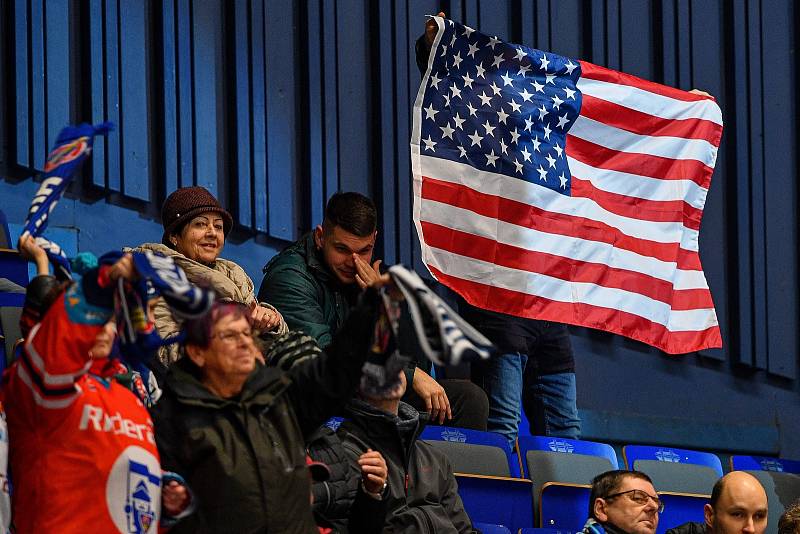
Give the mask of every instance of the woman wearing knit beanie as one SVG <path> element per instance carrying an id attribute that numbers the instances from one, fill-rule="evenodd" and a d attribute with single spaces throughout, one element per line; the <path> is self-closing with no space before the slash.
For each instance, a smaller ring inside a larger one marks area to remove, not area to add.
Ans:
<path id="1" fill-rule="evenodd" d="M 147 243 L 140 246 L 137 250 L 150 250 L 172 258 L 185 272 L 190 281 L 198 285 L 213 288 L 219 298 L 242 303 L 250 307 L 254 326 L 265 336 L 271 337 L 286 333 L 288 328 L 280 313 L 271 305 L 257 301 L 252 280 L 238 264 L 219 257 L 233 222 L 231 216 L 208 190 L 201 186 L 179 188 L 168 196 L 162 207 L 162 222 L 164 229 L 161 243 Z M 155 309 L 155 320 L 159 335 L 165 339 L 179 332 L 182 321 L 174 315 L 166 304 L 162 303 Z M 178 345 L 174 344 L 160 348 L 159 358 L 163 364 L 169 365 L 179 357 Z"/>

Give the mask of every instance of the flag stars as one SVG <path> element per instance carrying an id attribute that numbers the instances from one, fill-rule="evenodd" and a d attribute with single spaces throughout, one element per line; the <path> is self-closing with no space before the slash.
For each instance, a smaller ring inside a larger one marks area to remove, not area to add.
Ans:
<path id="1" fill-rule="evenodd" d="M 462 157 L 467 158 L 467 153 L 465 149 L 460 145 L 457 146 L 457 147 L 459 151 L 459 157 Z"/>
<path id="2" fill-rule="evenodd" d="M 436 76 L 436 74 L 432 74 L 430 78 L 430 85 L 438 90 L 438 85 L 440 81 L 441 83 L 441 79 Z"/>
<path id="3" fill-rule="evenodd" d="M 452 36 L 450 43 L 451 48 L 455 43 L 457 38 L 457 37 L 455 33 Z"/>
<path id="4" fill-rule="evenodd" d="M 487 119 L 486 122 L 482 125 L 486 131 L 486 135 L 494 137 L 493 131 L 496 127 L 495 126 L 491 126 Z"/>
<path id="5" fill-rule="evenodd" d="M 545 140 L 549 140 L 549 136 L 552 130 L 551 129 L 549 126 L 549 124 L 545 124 L 543 128 L 544 132 L 544 138 Z"/>
<path id="6" fill-rule="evenodd" d="M 520 75 L 525 76 L 530 69 L 530 65 L 526 65 L 520 64 L 520 67 L 517 74 Z"/>
<path id="7" fill-rule="evenodd" d="M 521 154 L 525 160 L 523 161 L 532 162 L 531 158 L 532 154 L 532 153 L 527 150 L 527 147 L 523 147 Z"/>
<path id="8" fill-rule="evenodd" d="M 479 77 L 485 79 L 485 69 L 481 64 L 477 64 L 476 67 L 476 77 Z"/>
<path id="9" fill-rule="evenodd" d="M 520 47 L 519 47 L 514 51 L 516 51 L 516 55 L 515 59 L 520 60 L 522 60 L 526 55 L 525 51 Z"/>
<path id="10" fill-rule="evenodd" d="M 541 70 L 546 71 L 549 65 L 550 61 L 546 59 L 546 54 L 543 54 L 541 59 L 540 62 L 540 66 Z"/>
<path id="11" fill-rule="evenodd" d="M 438 127 L 442 130 L 442 138 L 446 137 L 452 140 L 453 139 L 452 134 L 456 131 L 447 123 L 443 126 Z"/>
<path id="12" fill-rule="evenodd" d="M 469 73 L 468 73 L 461 77 L 464 81 L 464 87 L 467 87 L 472 88 L 472 84 L 475 80 L 469 76 Z"/>
<path id="13" fill-rule="evenodd" d="M 518 144 L 518 140 L 520 136 L 520 133 L 518 133 L 518 130 L 515 126 L 514 130 L 509 132 L 511 134 L 512 138 L 511 142 L 514 144 Z"/>
<path id="14" fill-rule="evenodd" d="M 565 102 L 556 95 L 555 94 L 552 98 L 553 104 L 553 108 L 556 109 L 560 109 L 560 105 Z"/>
<path id="15" fill-rule="evenodd" d="M 428 139 L 422 139 L 425 144 L 425 150 L 430 150 L 434 152 L 435 152 L 434 146 L 438 143 L 437 142 L 433 141 L 429 134 Z"/>
<path id="16" fill-rule="evenodd" d="M 487 166 L 490 165 L 494 167 L 496 167 L 495 163 L 499 156 L 494 154 L 493 148 L 490 153 L 491 154 L 485 154 L 485 155 L 487 159 Z"/>
<path id="17" fill-rule="evenodd" d="M 434 109 L 432 103 L 430 103 L 428 108 L 423 108 L 426 114 L 426 119 L 430 119 L 434 120 L 435 116 L 438 112 L 439 111 Z"/>
<path id="18" fill-rule="evenodd" d="M 540 84 L 537 80 L 534 79 L 532 83 L 532 85 L 536 92 L 544 92 L 544 85 Z"/>
<path id="19" fill-rule="evenodd" d="M 549 168 L 555 168 L 556 159 L 554 158 L 549 154 L 547 154 L 545 158 L 548 162 L 549 166 Z"/>
<path id="20" fill-rule="evenodd" d="M 539 120 L 543 120 L 544 118 L 548 113 L 548 111 L 544 105 L 543 103 L 541 107 L 537 109 L 539 113 Z"/>
<path id="21" fill-rule="evenodd" d="M 461 98 L 461 91 L 454 82 L 450 87 L 451 92 L 452 94 L 452 98 L 458 97 Z"/>
<path id="22" fill-rule="evenodd" d="M 498 115 L 498 120 L 500 123 L 507 124 L 506 121 L 509 115 L 508 115 L 501 107 L 497 113 Z"/>
<path id="23" fill-rule="evenodd" d="M 540 149 L 541 142 L 539 141 L 538 136 L 535 136 L 532 140 L 533 148 L 535 152 L 541 152 Z"/>
<path id="24" fill-rule="evenodd" d="M 445 45 L 443 46 L 442 47 L 442 52 L 440 55 L 440 57 L 442 57 L 446 56 L 448 47 Z"/>
<path id="25" fill-rule="evenodd" d="M 464 30 L 462 34 L 463 35 L 469 37 L 475 30 L 467 26 L 464 26 Z"/>
<path id="26" fill-rule="evenodd" d="M 469 146 L 474 146 L 476 145 L 480 147 L 481 146 L 481 142 L 484 138 L 478 134 L 477 129 L 476 130 L 473 134 L 468 136 L 472 142 L 473 143 Z"/>
<path id="27" fill-rule="evenodd" d="M 515 158 L 514 163 L 516 170 L 515 168 L 515 172 L 520 173 L 518 174 L 523 174 L 523 164 L 519 162 L 517 158 Z"/>
<path id="28" fill-rule="evenodd" d="M 445 93 L 443 96 L 443 97 L 445 101 L 445 107 L 449 108 L 450 106 L 450 102 L 451 98 L 449 94 Z"/>
<path id="29" fill-rule="evenodd" d="M 494 60 L 492 64 L 493 67 L 499 67 L 500 65 L 503 61 L 503 55 L 502 53 L 494 56 Z"/>
<path id="30" fill-rule="evenodd" d="M 539 173 L 539 177 L 541 181 L 547 181 L 547 171 L 540 165 L 538 169 L 535 170 Z"/>
<path id="31" fill-rule="evenodd" d="M 507 156 L 507 150 L 508 146 L 507 146 L 502 138 L 501 138 L 499 142 L 501 149 L 502 154 L 506 154 Z"/>
<path id="32" fill-rule="evenodd" d="M 505 75 L 501 75 L 502 81 L 503 79 L 504 86 L 512 86 L 513 79 L 508 75 L 508 70 Z"/>
<path id="33" fill-rule="evenodd" d="M 483 94 L 478 95 L 478 97 L 481 101 L 481 104 L 485 106 L 490 106 L 491 99 L 492 97 L 488 95 L 486 95 L 485 90 Z"/>
<path id="34" fill-rule="evenodd" d="M 555 85 L 555 79 L 556 75 L 550 74 L 546 74 L 545 76 L 546 78 L 545 85 L 549 83 Z"/>
<path id="35" fill-rule="evenodd" d="M 556 143 L 554 147 L 553 146 L 554 149 L 557 153 L 559 158 L 563 158 L 563 149 L 564 148 L 560 147 L 559 143 Z"/>
<path id="36" fill-rule="evenodd" d="M 564 89 L 566 96 L 567 99 L 570 99 L 575 100 L 575 96 L 576 91 L 567 87 L 564 88 Z"/>
<path id="37" fill-rule="evenodd" d="M 475 44 L 469 44 L 468 56 L 473 57 L 474 59 L 475 54 L 479 49 L 479 47 Z"/>
<path id="38" fill-rule="evenodd" d="M 493 96 L 495 95 L 499 95 L 501 91 L 500 87 L 499 87 L 494 83 L 496 82 L 492 82 L 492 83 L 490 86 L 494 94 Z"/>
<path id="39" fill-rule="evenodd" d="M 523 100 L 528 102 L 532 102 L 532 98 L 534 95 L 534 93 L 530 93 L 526 90 L 528 89 L 523 89 L 523 91 L 519 93 Z"/>
<path id="40" fill-rule="evenodd" d="M 469 102 L 468 101 L 467 105 L 469 112 L 470 115 L 476 117 L 477 115 L 477 108 L 473 107 L 471 103 Z"/>
<path id="41" fill-rule="evenodd" d="M 456 68 L 460 68 L 460 63 L 463 61 L 460 55 L 460 52 L 457 52 L 453 57 L 453 67 Z"/>
<path id="42" fill-rule="evenodd" d="M 493 51 L 494 50 L 494 46 L 500 43 L 500 40 L 496 37 L 498 36 L 494 36 L 490 38 L 488 43 L 487 44 L 492 50 Z"/>
<path id="43" fill-rule="evenodd" d="M 560 186 L 562 189 L 566 189 L 568 179 L 567 181 L 567 179 L 563 171 L 562 171 L 561 175 L 558 177 L 560 181 Z"/>
<path id="44" fill-rule="evenodd" d="M 521 104 L 517 103 L 512 99 L 508 102 L 511 107 L 513 112 L 519 113 L 521 109 Z"/>
<path id="45" fill-rule="evenodd" d="M 557 126 L 563 129 L 569 121 L 567 111 L 563 116 L 559 116 Z"/>
<path id="46" fill-rule="evenodd" d="M 533 121 L 533 117 L 532 115 L 528 117 L 530 118 L 525 119 L 525 126 L 524 130 L 532 133 L 532 129 L 535 123 L 534 119 Z"/>
<path id="47" fill-rule="evenodd" d="M 459 113 L 456 113 L 454 117 L 453 116 L 454 125 L 455 129 L 459 129 L 463 130 L 462 126 L 465 121 L 466 120 L 461 118 Z"/>
<path id="48" fill-rule="evenodd" d="M 573 71 L 577 66 L 570 61 L 572 60 L 568 60 L 568 61 L 565 65 L 566 70 L 568 75 L 571 75 Z"/>

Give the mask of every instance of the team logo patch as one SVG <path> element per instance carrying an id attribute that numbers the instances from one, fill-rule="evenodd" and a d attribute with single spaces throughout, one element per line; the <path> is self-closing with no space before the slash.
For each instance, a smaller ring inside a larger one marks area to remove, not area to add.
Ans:
<path id="1" fill-rule="evenodd" d="M 120 532 L 131 534 L 157 533 L 161 501 L 161 471 L 159 463 L 153 454 L 141 447 L 133 445 L 128 447 L 119 455 L 112 468 L 107 481 L 106 494 L 108 509 L 114 523 Z"/>

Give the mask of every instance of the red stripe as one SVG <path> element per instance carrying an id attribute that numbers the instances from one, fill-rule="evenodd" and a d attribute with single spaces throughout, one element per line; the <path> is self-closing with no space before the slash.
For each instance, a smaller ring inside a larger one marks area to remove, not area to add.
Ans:
<path id="1" fill-rule="evenodd" d="M 567 236 L 604 243 L 639 254 L 669 262 L 677 262 L 677 268 L 691 270 L 701 269 L 697 252 L 681 250 L 679 243 L 662 243 L 628 236 L 607 224 L 589 219 L 551 212 L 514 200 L 498 196 L 481 193 L 465 186 L 428 177 L 423 177 L 421 197 L 425 199 L 440 202 L 469 210 L 482 215 L 520 226 L 548 233 Z"/>
<path id="2" fill-rule="evenodd" d="M 722 126 L 710 121 L 702 119 L 669 119 L 658 117 L 589 95 L 583 93 L 580 115 L 617 128 L 641 135 L 650 136 L 668 136 L 689 139 L 705 140 L 715 146 L 719 146 L 722 130 Z"/>
<path id="3" fill-rule="evenodd" d="M 421 221 L 424 241 L 429 246 L 497 265 L 534 273 L 539 273 L 566 281 L 595 284 L 602 287 L 618 289 L 640 294 L 669 305 L 674 310 L 685 310 L 714 308 L 709 289 L 676 290 L 672 283 L 648 275 L 640 272 L 610 267 L 606 264 L 586 262 L 547 253 L 533 251 L 510 245 L 499 243 L 491 239 L 456 230 L 432 223 Z"/>
<path id="4" fill-rule="evenodd" d="M 584 61 L 580 61 L 581 67 L 581 76 L 595 80 L 634 87 L 660 95 L 688 102 L 692 102 L 706 100 L 716 101 L 714 97 L 703 96 L 642 79 L 638 77 L 609 69 Z"/>
<path id="5" fill-rule="evenodd" d="M 594 167 L 667 180 L 683 180 L 688 179 L 693 181 L 703 188 L 708 189 L 713 169 L 699 161 L 690 159 L 681 160 L 646 154 L 632 153 L 614 150 L 567 134 L 566 152 L 569 156 Z"/>
<path id="6" fill-rule="evenodd" d="M 437 279 L 456 291 L 471 304 L 485 309 L 527 318 L 552 321 L 603 330 L 625 336 L 651 345 L 671 354 L 681 354 L 711 348 L 718 348 L 722 346 L 721 334 L 718 325 L 701 331 L 671 332 L 662 325 L 636 315 L 614 309 L 583 304 L 559 302 L 516 291 L 509 290 L 462 279 L 448 275 L 429 265 L 428 267 Z"/>
<path id="7" fill-rule="evenodd" d="M 622 216 L 655 222 L 675 222 L 684 224 L 688 229 L 699 230 L 702 217 L 702 211 L 681 200 L 669 201 L 657 201 L 603 191 L 595 187 L 590 181 L 581 179 L 573 176 L 571 183 L 571 197 L 580 197 L 592 199 L 609 212 Z"/>

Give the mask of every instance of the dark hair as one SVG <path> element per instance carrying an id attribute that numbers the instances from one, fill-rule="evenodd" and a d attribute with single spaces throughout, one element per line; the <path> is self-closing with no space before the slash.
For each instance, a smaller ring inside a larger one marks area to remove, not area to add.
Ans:
<path id="1" fill-rule="evenodd" d="M 231 315 L 236 319 L 244 317 L 252 327 L 252 318 L 246 305 L 236 302 L 216 300 L 207 313 L 197 318 L 189 319 L 184 322 L 183 327 L 185 334 L 184 345 L 190 345 L 205 349 L 210 345 L 211 337 L 211 332 L 215 324 L 224 317 Z"/>
<path id="2" fill-rule="evenodd" d="M 713 487 L 710 500 L 710 504 L 713 509 L 716 510 L 716 506 L 719 499 L 721 495 L 724 490 L 724 484 L 725 486 L 724 477 L 723 477 L 718 480 Z"/>
<path id="3" fill-rule="evenodd" d="M 598 520 L 594 513 L 594 503 L 599 498 L 606 498 L 610 495 L 616 492 L 625 478 L 636 478 L 644 480 L 652 484 L 650 477 L 643 472 L 630 470 L 613 470 L 602 473 L 594 478 L 591 483 L 591 489 L 589 501 L 589 517 Z"/>
<path id="4" fill-rule="evenodd" d="M 796 500 L 790 507 L 788 507 L 780 518 L 778 524 L 778 534 L 796 534 L 800 533 L 800 500 Z"/>
<path id="5" fill-rule="evenodd" d="M 356 192 L 338 192 L 329 199 L 326 208 L 323 223 L 323 227 L 326 232 L 332 231 L 334 227 L 340 227 L 344 230 L 359 237 L 365 237 L 375 232 L 377 224 L 377 210 L 372 200 Z"/>

